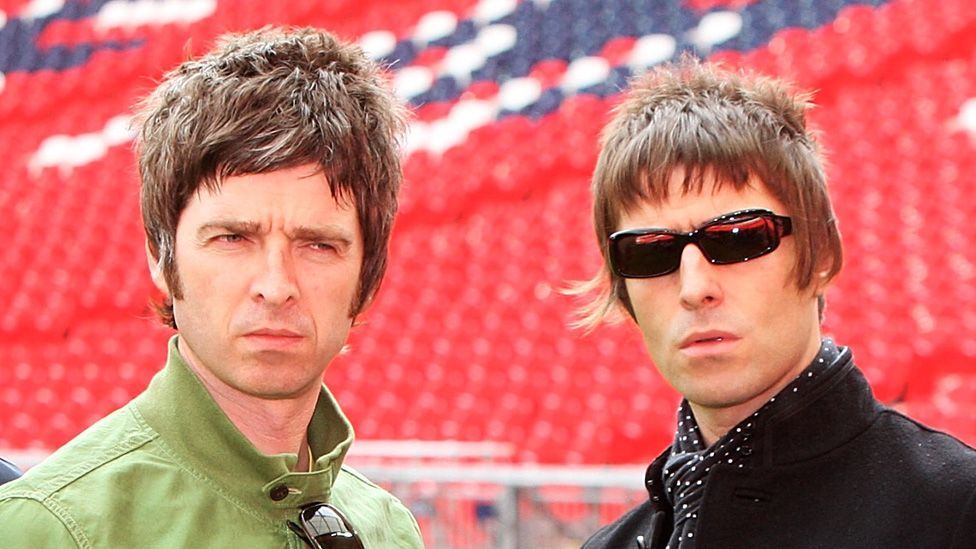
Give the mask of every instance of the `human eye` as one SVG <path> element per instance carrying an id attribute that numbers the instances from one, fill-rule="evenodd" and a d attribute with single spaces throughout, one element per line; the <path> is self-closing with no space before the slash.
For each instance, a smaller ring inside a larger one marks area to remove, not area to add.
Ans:
<path id="1" fill-rule="evenodd" d="M 337 250 L 336 246 L 330 243 L 326 242 L 310 242 L 309 247 L 316 251 L 327 252 L 331 252 Z"/>
<path id="2" fill-rule="evenodd" d="M 247 236 L 241 233 L 228 232 L 224 233 L 219 233 L 215 234 L 208 239 L 208 243 L 215 249 L 228 251 L 240 249 L 246 245 L 249 240 Z"/>

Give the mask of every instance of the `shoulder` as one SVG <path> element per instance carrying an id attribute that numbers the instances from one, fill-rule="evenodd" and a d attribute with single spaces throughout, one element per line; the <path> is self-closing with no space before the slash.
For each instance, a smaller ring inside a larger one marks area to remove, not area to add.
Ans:
<path id="1" fill-rule="evenodd" d="M 954 476 L 966 477 L 976 482 L 976 450 L 952 435 L 930 427 L 896 410 L 886 408 L 879 417 L 873 428 L 884 441 L 883 445 L 898 454 L 912 456 L 911 462 L 924 473 L 954 472 Z"/>
<path id="2" fill-rule="evenodd" d="M 963 517 L 959 522 L 957 527 L 953 535 L 953 543 L 952 547 L 965 547 L 972 543 L 976 538 L 976 488 L 973 488 L 969 499 L 961 512 Z"/>
<path id="3" fill-rule="evenodd" d="M 56 543 L 48 543 L 50 536 L 69 535 L 80 548 L 86 546 L 81 524 L 85 514 L 98 515 L 99 504 L 106 499 L 120 469 L 128 467 L 127 456 L 153 439 L 155 435 L 147 428 L 143 428 L 127 408 L 122 408 L 99 421 L 19 478 L 0 487 L 0 522 L 3 526 L 2 539 L 19 539 L 43 541 L 24 546 L 63 546 Z"/>
<path id="4" fill-rule="evenodd" d="M 72 528 L 72 519 L 56 502 L 39 500 L 31 494 L 22 494 L 18 491 L 14 491 L 9 495 L 0 501 L 0 539 L 4 540 L 5 547 L 19 548 L 40 547 L 57 547 L 61 548 L 80 547 L 91 547 L 90 542 L 76 529 Z"/>
<path id="5" fill-rule="evenodd" d="M 896 410 L 885 408 L 872 428 L 881 451 L 876 454 L 876 465 L 889 471 L 892 485 L 906 495 L 906 510 L 916 515 L 927 516 L 930 523 L 942 524 L 954 540 L 947 547 L 971 547 L 976 535 L 976 449 L 949 434 L 931 427 Z"/>
<path id="6" fill-rule="evenodd" d="M 592 535 L 583 545 L 583 549 L 591 549 L 606 548 L 621 549 L 638 548 L 637 541 L 638 536 L 648 537 L 650 533 L 652 512 L 651 503 L 647 501 L 633 508 L 617 520 L 603 527 Z"/>
<path id="7" fill-rule="evenodd" d="M 423 548 L 422 536 L 416 520 L 412 514 L 400 500 L 353 468 L 343 465 L 334 485 L 334 499 L 339 506 L 350 515 L 351 520 L 367 542 L 367 547 Z"/>
<path id="8" fill-rule="evenodd" d="M 885 408 L 865 434 L 849 443 L 846 463 L 850 464 L 848 474 L 857 475 L 860 480 L 872 480 L 875 493 L 886 493 L 887 501 L 904 501 L 906 505 L 920 506 L 919 512 L 923 514 L 930 512 L 943 517 L 961 516 L 976 519 L 976 450 L 949 434 L 930 427 L 896 410 Z"/>
<path id="9" fill-rule="evenodd" d="M 127 406 L 112 413 L 94 424 L 36 466 L 30 469 L 22 478 L 0 487 L 0 500 L 12 491 L 23 492 L 27 488 L 37 493 L 43 498 L 63 490 L 82 478 L 92 475 L 154 439 L 156 435 L 133 415 Z"/>
<path id="10" fill-rule="evenodd" d="M 370 480 L 360 472 L 353 468 L 347 465 L 342 465 L 339 479 L 357 486 L 360 488 L 383 490 L 381 488 Z"/>

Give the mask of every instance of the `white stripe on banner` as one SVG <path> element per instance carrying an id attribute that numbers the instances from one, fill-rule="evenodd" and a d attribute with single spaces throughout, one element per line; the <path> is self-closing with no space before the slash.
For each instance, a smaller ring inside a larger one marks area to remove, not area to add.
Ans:
<path id="1" fill-rule="evenodd" d="M 133 140 L 134 134 L 130 127 L 130 117 L 126 115 L 119 115 L 108 120 L 102 131 L 75 135 L 58 134 L 46 138 L 32 156 L 29 162 L 30 171 L 35 174 L 46 167 L 58 167 L 64 170 L 69 170 L 98 160 L 104 157 L 110 147 L 124 144 Z"/>
<path id="2" fill-rule="evenodd" d="M 28 5 L 21 10 L 18 17 L 31 18 L 38 18 L 50 15 L 59 12 L 64 6 L 64 0 L 32 0 Z"/>
<path id="3" fill-rule="evenodd" d="M 162 25 L 174 23 L 191 23 L 210 16 L 216 11 L 216 0 L 139 0 L 132 2 L 121 0 L 112 0 L 101 7 L 95 19 L 95 28 L 101 30 L 117 27 L 135 27 L 145 25 Z"/>

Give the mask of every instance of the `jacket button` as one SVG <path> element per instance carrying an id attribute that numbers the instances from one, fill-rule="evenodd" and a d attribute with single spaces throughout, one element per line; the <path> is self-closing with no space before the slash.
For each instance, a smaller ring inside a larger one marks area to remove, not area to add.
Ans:
<path id="1" fill-rule="evenodd" d="M 270 498 L 274 501 L 281 501 L 287 497 L 289 493 L 288 487 L 283 484 L 280 484 L 275 486 L 271 489 L 269 494 Z"/>
<path id="2" fill-rule="evenodd" d="M 752 447 L 748 445 L 744 445 L 741 449 L 741 454 L 744 456 L 748 456 L 752 455 L 753 451 Z"/>

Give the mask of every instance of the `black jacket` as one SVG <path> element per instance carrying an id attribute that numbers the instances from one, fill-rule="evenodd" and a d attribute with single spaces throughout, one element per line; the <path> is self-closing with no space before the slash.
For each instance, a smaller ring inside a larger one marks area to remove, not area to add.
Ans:
<path id="1" fill-rule="evenodd" d="M 714 466 L 708 478 L 695 536 L 697 549 L 728 548 L 976 548 L 976 451 L 949 435 L 931 429 L 875 401 L 866 379 L 849 358 L 804 399 L 770 417 L 757 427 L 752 447 L 744 445 L 740 451 L 759 457 L 755 466 L 740 468 Z M 583 548 L 637 549 L 639 535 L 648 549 L 664 549 L 674 523 L 661 481 L 667 450 L 650 464 L 645 480 L 650 499 L 596 533 L 584 544 Z"/>

